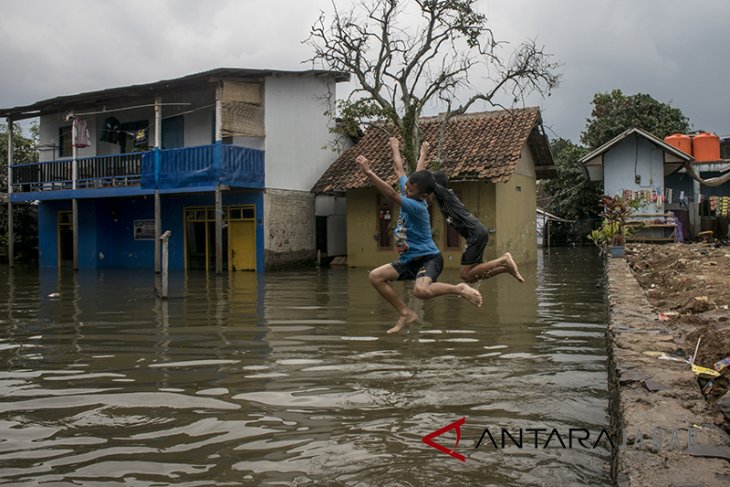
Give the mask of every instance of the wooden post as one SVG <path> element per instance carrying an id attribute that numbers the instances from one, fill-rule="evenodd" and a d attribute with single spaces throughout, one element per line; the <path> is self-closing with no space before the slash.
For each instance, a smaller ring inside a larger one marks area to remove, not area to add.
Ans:
<path id="1" fill-rule="evenodd" d="M 75 191 L 77 188 L 78 170 L 77 161 L 77 152 L 76 141 L 77 137 L 76 126 L 72 121 L 71 141 L 72 149 L 72 189 L 74 192 L 74 196 L 72 200 L 72 222 L 73 244 L 73 269 L 74 271 L 78 270 L 78 205 L 77 200 L 75 197 Z"/>
<path id="2" fill-rule="evenodd" d="M 220 186 L 216 186 L 215 193 L 215 260 L 216 274 L 222 274 L 222 225 L 223 227 L 222 218 L 223 214 L 222 203 L 222 196 Z"/>
<path id="3" fill-rule="evenodd" d="M 550 246 L 551 240 L 550 241 L 551 235 L 551 219 L 547 218 L 547 246 L 549 250 Z"/>
<path id="4" fill-rule="evenodd" d="M 163 233 L 159 238 L 162 244 L 161 257 L 161 266 L 162 270 L 161 279 L 161 289 L 160 296 L 163 300 L 168 298 L 168 251 L 169 238 L 172 232 L 168 230 Z"/>
<path id="5" fill-rule="evenodd" d="M 155 181 L 154 208 L 154 264 L 155 272 L 158 273 L 161 271 L 160 260 L 161 214 L 161 204 L 158 186 L 156 176 Z M 161 124 L 162 120 L 161 111 L 161 97 L 156 94 L 154 111 L 155 115 L 155 138 L 154 142 L 155 154 L 155 165 L 159 164 L 159 151 L 161 147 Z M 155 173 L 157 174 L 158 169 L 156 166 Z"/>
<path id="6" fill-rule="evenodd" d="M 7 118 L 8 133 L 7 150 L 7 187 L 8 221 L 7 226 L 8 264 L 11 269 L 14 265 L 14 230 L 13 207 L 11 199 L 12 191 L 12 164 L 14 155 L 13 152 L 13 119 Z"/>

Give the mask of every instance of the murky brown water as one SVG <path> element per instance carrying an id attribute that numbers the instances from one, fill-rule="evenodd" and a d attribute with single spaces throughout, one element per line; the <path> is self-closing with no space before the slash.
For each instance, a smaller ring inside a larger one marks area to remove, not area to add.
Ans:
<path id="1" fill-rule="evenodd" d="M 201 275 L 173 276 L 170 302 L 161 306 L 152 296 L 152 273 L 136 271 L 81 272 L 76 276 L 35 269 L 0 271 L 0 485 L 164 486 L 241 485 L 497 485 L 608 485 L 608 448 L 561 448 L 557 441 L 544 448 L 545 435 L 536 449 L 526 435 L 523 448 L 496 449 L 486 442 L 462 462 L 421 443 L 422 436 L 467 416 L 457 451 L 467 455 L 486 427 L 497 437 L 501 427 L 515 432 L 521 428 L 587 429 L 595 435 L 608 424 L 604 329 L 607 315 L 600 260 L 592 250 L 574 250 L 548 254 L 534 267 L 522 269 L 529 281 L 524 286 L 503 275 L 481 285 L 486 305 L 478 310 L 453 297 L 424 303 L 408 298 L 424 320 L 405 336 L 385 336 L 395 316 L 369 286 L 365 270 L 341 268 L 269 273 L 264 277 L 242 272 L 219 280 Z M 454 429 L 435 440 L 451 448 L 455 440 Z M 443 280 L 456 282 L 456 273 L 446 272 Z"/>

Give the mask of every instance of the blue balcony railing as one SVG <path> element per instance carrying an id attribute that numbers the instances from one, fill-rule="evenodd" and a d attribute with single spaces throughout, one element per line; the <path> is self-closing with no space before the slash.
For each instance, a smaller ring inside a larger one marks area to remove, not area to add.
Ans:
<path id="1" fill-rule="evenodd" d="M 224 144 L 213 144 L 201 146 L 106 156 L 77 158 L 77 189 L 112 187 L 137 186 L 143 189 L 169 189 L 208 186 L 223 184 L 235 187 L 264 188 L 264 151 Z M 30 192 L 69 189 L 73 187 L 71 160 L 52 161 L 12 165 L 12 183 L 14 192 Z"/>

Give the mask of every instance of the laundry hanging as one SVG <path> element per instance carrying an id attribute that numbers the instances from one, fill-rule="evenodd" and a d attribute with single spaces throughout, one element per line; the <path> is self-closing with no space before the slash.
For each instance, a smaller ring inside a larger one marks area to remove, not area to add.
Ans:
<path id="1" fill-rule="evenodd" d="M 90 138 L 87 123 L 84 119 L 78 118 L 74 118 L 73 123 L 73 130 L 75 134 L 75 138 L 73 141 L 73 146 L 78 148 L 82 148 L 90 146 Z"/>
<path id="2" fill-rule="evenodd" d="M 148 129 L 139 129 L 134 131 L 134 147 L 144 147 L 148 145 Z"/>
<path id="3" fill-rule="evenodd" d="M 103 122 L 100 140 L 106 142 L 114 144 L 118 144 L 120 141 L 120 123 L 118 119 L 114 117 L 107 117 Z"/>

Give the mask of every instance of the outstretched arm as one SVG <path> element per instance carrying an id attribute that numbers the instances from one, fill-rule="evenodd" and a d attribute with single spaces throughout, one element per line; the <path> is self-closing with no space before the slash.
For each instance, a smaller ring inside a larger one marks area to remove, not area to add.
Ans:
<path id="1" fill-rule="evenodd" d="M 368 160 L 362 154 L 356 157 L 356 163 L 360 166 L 361 170 L 365 173 L 379 192 L 385 197 L 396 204 L 401 205 L 401 195 L 397 192 L 389 185 L 376 175 L 371 169 Z"/>
<path id="2" fill-rule="evenodd" d="M 428 165 L 427 160 L 427 156 L 429 148 L 429 142 L 423 142 L 421 149 L 417 166 L 416 170 L 418 171 L 426 169 L 427 165 Z"/>
<path id="3" fill-rule="evenodd" d="M 391 152 L 392 150 L 392 156 L 395 168 L 396 175 L 400 180 L 400 177 L 406 175 L 403 164 L 400 152 L 399 144 L 399 140 L 395 137 L 391 137 L 390 139 Z"/>

